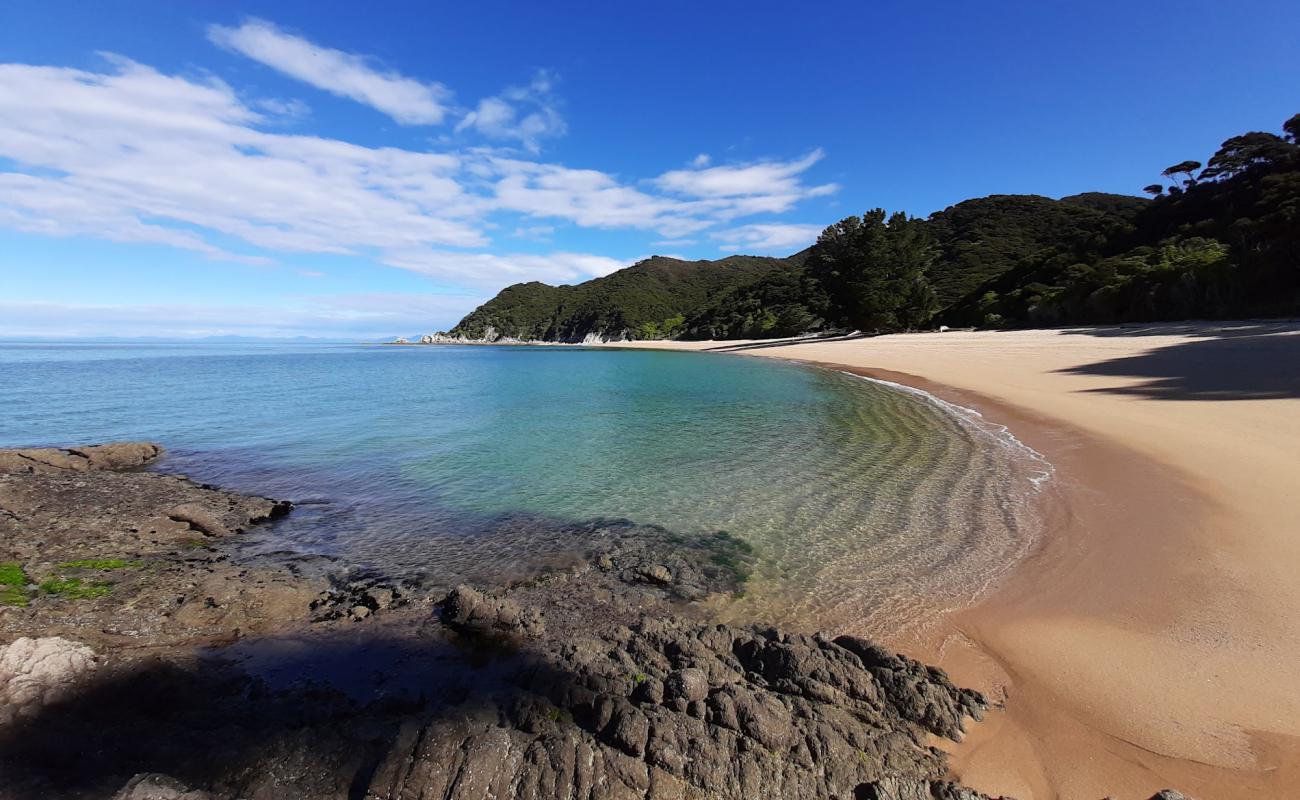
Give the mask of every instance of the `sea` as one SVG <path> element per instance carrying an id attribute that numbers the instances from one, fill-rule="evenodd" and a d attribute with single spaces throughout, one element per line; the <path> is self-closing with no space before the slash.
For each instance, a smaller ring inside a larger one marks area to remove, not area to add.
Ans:
<path id="1" fill-rule="evenodd" d="M 447 583 L 500 580 L 547 568 L 577 546 L 572 532 L 613 520 L 689 538 L 725 532 L 753 546 L 753 571 L 742 592 L 720 603 L 719 614 L 731 620 L 884 636 L 925 625 L 943 611 L 974 602 L 1033 548 L 1041 527 L 1041 497 L 1052 467 L 1004 428 L 922 392 L 825 368 L 735 355 L 553 346 L 410 346 L 300 343 L 80 342 L 0 342 L 0 447 L 59 446 L 130 440 L 158 441 L 168 453 L 154 468 L 230 489 L 294 501 L 295 512 L 238 543 L 244 556 L 287 552 L 328 556 L 342 564 Z"/>

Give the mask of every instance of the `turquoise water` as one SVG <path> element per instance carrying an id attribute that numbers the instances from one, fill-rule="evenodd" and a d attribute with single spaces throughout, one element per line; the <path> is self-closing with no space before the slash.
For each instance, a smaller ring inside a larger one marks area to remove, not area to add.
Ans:
<path id="1" fill-rule="evenodd" d="M 687 536 L 725 530 L 754 544 L 760 565 L 744 597 L 721 610 L 732 617 L 842 630 L 876 631 L 922 620 L 935 610 L 968 601 L 1027 550 L 1033 536 L 1034 483 L 1042 468 L 1002 432 L 921 396 L 832 371 L 725 355 L 544 347 L 400 347 L 343 345 L 91 344 L 0 344 L 0 446 L 63 445 L 112 440 L 153 440 L 169 448 L 161 468 L 238 490 L 295 500 L 301 507 L 284 522 L 247 540 L 246 549 L 316 551 L 385 570 L 421 572 L 437 581 L 486 579 L 519 572 L 564 552 L 574 526 L 604 517 L 656 525 Z"/>

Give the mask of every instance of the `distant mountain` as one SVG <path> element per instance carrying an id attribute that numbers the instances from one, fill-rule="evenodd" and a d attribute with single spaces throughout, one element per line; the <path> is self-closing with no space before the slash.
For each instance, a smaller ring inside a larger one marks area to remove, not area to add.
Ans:
<path id="1" fill-rule="evenodd" d="M 567 342 L 579 342 L 589 338 L 623 339 L 671 337 L 679 333 L 685 317 L 728 291 L 747 285 L 774 271 L 791 269 L 799 263 L 798 255 L 786 259 L 748 256 L 734 256 L 714 261 L 687 261 L 656 255 L 612 274 L 574 285 L 552 286 L 537 282 L 513 284 L 465 317 L 445 335 L 475 340 L 502 338 Z"/>

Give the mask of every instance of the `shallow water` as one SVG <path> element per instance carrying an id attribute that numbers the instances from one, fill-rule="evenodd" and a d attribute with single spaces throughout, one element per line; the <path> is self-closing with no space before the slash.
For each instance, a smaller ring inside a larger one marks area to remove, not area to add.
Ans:
<path id="1" fill-rule="evenodd" d="M 424 572 L 437 580 L 488 579 L 525 570 L 565 552 L 573 524 L 606 517 L 658 525 L 687 536 L 725 530 L 755 546 L 759 563 L 743 597 L 721 610 L 728 618 L 879 633 L 922 622 L 938 610 L 968 602 L 1029 548 L 1034 534 L 1035 486 L 1045 467 L 1005 432 L 923 395 L 824 369 L 721 355 L 535 347 L 399 347 L 342 345 L 108 344 L 0 344 L 0 447 L 140 439 L 160 441 L 171 453 L 161 468 L 231 488 L 295 500 L 302 505 L 291 517 L 246 542 L 247 549 L 320 552 L 393 572 Z"/>

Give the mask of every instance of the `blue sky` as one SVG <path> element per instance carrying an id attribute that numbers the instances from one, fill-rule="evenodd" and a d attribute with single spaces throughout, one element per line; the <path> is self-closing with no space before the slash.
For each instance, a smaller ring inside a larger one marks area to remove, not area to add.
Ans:
<path id="1" fill-rule="evenodd" d="M 784 255 L 806 246 L 830 221 L 877 206 L 925 215 L 966 198 L 995 193 L 1139 192 L 1167 163 L 1208 156 L 1224 138 L 1249 129 L 1274 130 L 1300 107 L 1300 5 L 1292 2 L 864 3 L 433 3 L 344 4 L 192 2 L 72 3 L 49 0 L 0 6 L 0 336 L 297 335 L 370 338 L 444 329 L 496 290 L 516 281 L 576 282 L 656 253 L 703 259 L 738 252 Z"/>

